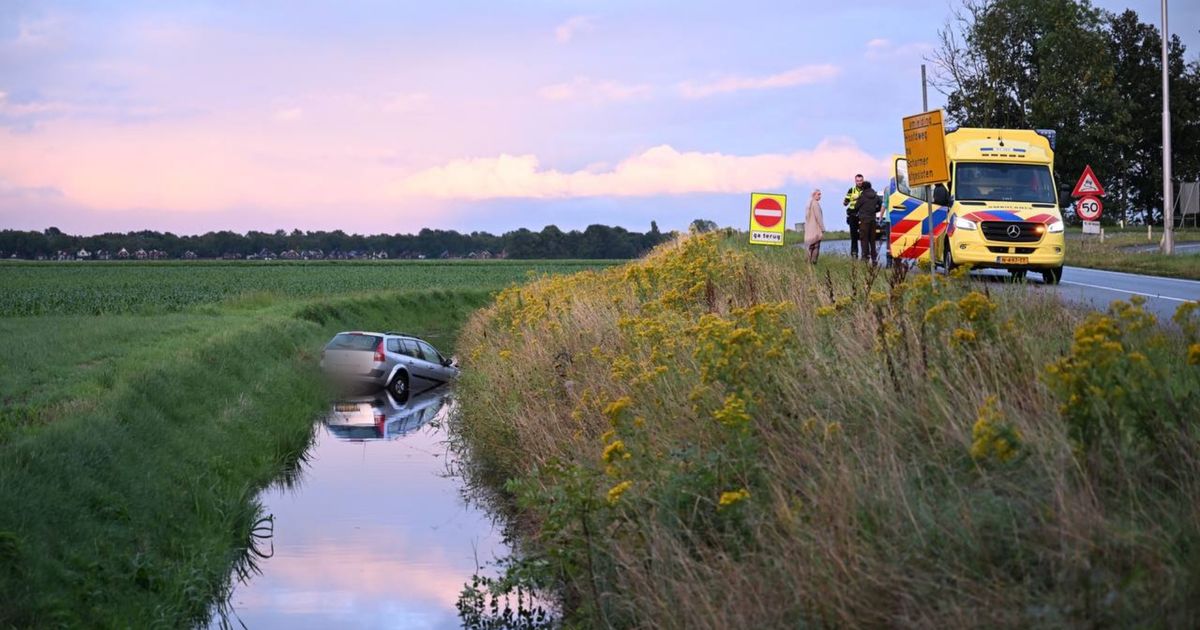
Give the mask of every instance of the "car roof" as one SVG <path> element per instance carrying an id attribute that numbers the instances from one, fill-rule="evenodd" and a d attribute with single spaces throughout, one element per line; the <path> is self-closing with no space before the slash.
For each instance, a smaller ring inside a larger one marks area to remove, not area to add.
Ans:
<path id="1" fill-rule="evenodd" d="M 373 336 L 396 337 L 408 338 L 416 340 L 423 340 L 415 335 L 401 332 L 390 331 L 386 332 L 360 331 L 343 331 L 336 334 L 339 335 L 368 335 Z"/>

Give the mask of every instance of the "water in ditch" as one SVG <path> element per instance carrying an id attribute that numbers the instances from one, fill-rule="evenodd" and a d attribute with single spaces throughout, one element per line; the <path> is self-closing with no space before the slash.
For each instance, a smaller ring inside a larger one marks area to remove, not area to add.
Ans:
<path id="1" fill-rule="evenodd" d="M 461 478 L 452 474 L 454 454 L 446 447 L 445 423 L 455 408 L 452 391 L 444 387 L 399 401 L 385 393 L 337 402 L 317 426 L 315 439 L 298 474 L 267 489 L 260 497 L 266 517 L 257 532 L 252 569 L 241 568 L 230 597 L 215 617 L 210 627 L 285 628 L 455 628 L 460 626 L 456 603 L 464 585 L 477 570 L 508 554 L 501 529 L 481 508 L 464 500 Z"/>

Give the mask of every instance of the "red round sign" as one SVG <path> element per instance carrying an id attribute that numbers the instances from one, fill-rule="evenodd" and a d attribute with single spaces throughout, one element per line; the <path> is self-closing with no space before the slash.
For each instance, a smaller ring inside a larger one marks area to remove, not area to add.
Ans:
<path id="1" fill-rule="evenodd" d="M 1085 196 L 1077 201 L 1076 208 L 1076 212 L 1081 220 L 1090 221 L 1095 221 L 1099 219 L 1103 208 L 1101 200 L 1097 197 L 1093 196 Z"/>
<path id="2" fill-rule="evenodd" d="M 758 201 L 753 210 L 753 215 L 756 222 L 764 228 L 769 228 L 774 226 L 782 220 L 783 213 L 782 208 L 776 200 L 771 198 L 763 198 Z"/>

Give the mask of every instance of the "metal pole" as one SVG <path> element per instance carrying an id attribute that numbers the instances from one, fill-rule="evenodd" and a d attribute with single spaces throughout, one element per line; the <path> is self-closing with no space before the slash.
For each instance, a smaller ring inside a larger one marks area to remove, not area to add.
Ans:
<path id="1" fill-rule="evenodd" d="M 932 193 L 933 187 L 926 184 L 925 189 L 925 194 L 927 206 L 927 226 L 929 261 L 931 284 L 935 279 L 935 258 L 936 254 L 935 249 L 933 215 Z M 929 112 L 927 91 L 926 68 L 926 64 L 921 64 L 922 98 L 922 112 Z"/>
<path id="2" fill-rule="evenodd" d="M 1161 0 L 1162 26 L 1162 86 L 1163 108 L 1163 177 L 1164 223 L 1163 254 L 1172 255 L 1174 250 L 1173 235 L 1173 189 L 1171 167 L 1171 136 L 1169 82 L 1170 71 L 1169 66 L 1169 37 L 1167 0 Z"/>

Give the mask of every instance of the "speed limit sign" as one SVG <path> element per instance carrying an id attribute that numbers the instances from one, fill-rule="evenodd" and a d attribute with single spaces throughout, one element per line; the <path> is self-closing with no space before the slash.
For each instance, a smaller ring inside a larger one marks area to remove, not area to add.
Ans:
<path id="1" fill-rule="evenodd" d="M 1077 207 L 1076 211 L 1080 219 L 1086 221 L 1095 221 L 1100 218 L 1103 208 L 1101 200 L 1097 197 L 1093 196 L 1085 196 L 1077 202 Z"/>

